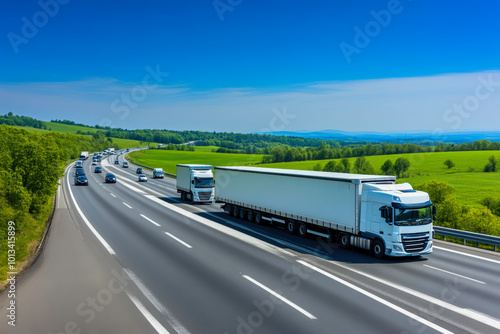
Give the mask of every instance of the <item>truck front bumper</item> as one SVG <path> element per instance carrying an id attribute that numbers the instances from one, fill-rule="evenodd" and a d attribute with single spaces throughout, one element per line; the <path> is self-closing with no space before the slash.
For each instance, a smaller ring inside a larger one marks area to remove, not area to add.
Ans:
<path id="1" fill-rule="evenodd" d="M 433 243 L 431 239 L 427 244 L 426 248 L 421 251 L 417 252 L 409 253 L 405 251 L 402 244 L 400 243 L 393 243 L 391 248 L 390 249 L 386 248 L 386 250 L 385 254 L 388 256 L 401 257 L 414 256 L 418 256 L 432 253 Z"/>

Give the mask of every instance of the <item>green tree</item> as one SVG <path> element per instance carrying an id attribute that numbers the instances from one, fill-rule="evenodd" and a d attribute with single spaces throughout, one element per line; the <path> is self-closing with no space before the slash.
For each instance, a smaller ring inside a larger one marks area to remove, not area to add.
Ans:
<path id="1" fill-rule="evenodd" d="M 498 216 L 500 216 L 500 198 L 486 197 L 488 198 L 484 198 L 480 203 L 485 206 L 494 214 Z"/>
<path id="2" fill-rule="evenodd" d="M 455 167 L 455 165 L 453 161 L 449 159 L 445 161 L 444 164 L 445 165 L 449 168 L 447 169 L 451 169 L 451 168 Z"/>
<path id="3" fill-rule="evenodd" d="M 397 159 L 394 164 L 394 170 L 396 173 L 397 177 L 403 177 L 405 172 L 409 169 L 410 165 L 410 164 L 409 160 L 403 157 L 401 157 Z"/>
<path id="4" fill-rule="evenodd" d="M 336 162 L 332 160 L 333 161 L 330 161 L 324 166 L 323 171 L 332 172 L 334 172 L 336 168 Z"/>
<path id="5" fill-rule="evenodd" d="M 499 161 L 498 157 L 494 155 L 491 155 L 489 158 L 489 162 L 485 165 L 484 170 L 486 172 L 496 172 L 498 171 Z"/>
<path id="6" fill-rule="evenodd" d="M 354 169 L 355 173 L 362 174 L 374 174 L 374 169 L 368 160 L 363 156 L 356 158 L 354 165 Z"/>
<path id="7" fill-rule="evenodd" d="M 384 162 L 384 163 L 381 167 L 381 171 L 382 171 L 384 175 L 392 175 L 394 172 L 394 167 L 393 162 L 389 159 Z"/>
<path id="8" fill-rule="evenodd" d="M 436 180 L 432 180 L 414 187 L 415 189 L 423 191 L 428 193 L 431 201 L 435 204 L 439 204 L 443 203 L 446 198 L 453 195 L 454 191 L 455 191 L 453 186 L 445 182 L 440 181 Z"/>
<path id="9" fill-rule="evenodd" d="M 313 170 L 316 171 L 321 171 L 322 169 L 321 165 L 322 164 L 318 163 L 317 164 L 313 166 Z"/>
<path id="10" fill-rule="evenodd" d="M 351 169 L 351 164 L 349 160 L 350 159 L 344 158 L 341 161 L 342 166 L 343 164 L 343 170 L 342 172 L 346 173 L 350 173 Z"/>

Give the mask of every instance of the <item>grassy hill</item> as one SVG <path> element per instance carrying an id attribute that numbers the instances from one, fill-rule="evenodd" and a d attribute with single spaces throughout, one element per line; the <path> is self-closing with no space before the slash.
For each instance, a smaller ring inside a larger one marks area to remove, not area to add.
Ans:
<path id="1" fill-rule="evenodd" d="M 130 153 L 129 157 L 135 162 L 156 168 L 163 168 L 167 173 L 176 174 L 176 165 L 182 163 L 205 164 L 216 166 L 245 165 L 256 164 L 262 161 L 263 155 L 232 154 L 228 153 L 216 153 L 211 151 L 216 147 L 210 146 L 205 147 L 195 147 L 195 151 L 154 150 L 146 150 Z"/>
<path id="2" fill-rule="evenodd" d="M 423 153 L 371 156 L 365 157 L 380 174 L 380 168 L 387 159 L 391 159 L 394 163 L 398 157 L 405 157 L 410 161 L 411 165 L 409 171 L 410 177 L 398 179 L 398 182 L 408 182 L 414 186 L 434 179 L 451 184 L 456 190 L 455 195 L 461 204 L 475 206 L 480 206 L 479 201 L 488 196 L 498 196 L 498 189 L 500 189 L 500 173 L 486 173 L 482 172 L 485 165 L 488 161 L 488 156 L 495 155 L 500 156 L 500 151 L 467 151 L 463 152 L 445 152 Z M 315 160 L 311 161 L 307 161 L 267 164 L 260 164 L 259 166 L 263 167 L 293 169 L 312 170 L 315 165 L 319 163 L 323 168 L 329 160 Z M 443 164 L 446 159 L 450 159 L 455 163 L 455 167 L 449 169 Z M 350 158 L 352 166 L 357 158 Z M 341 159 L 332 159 L 337 162 Z"/>

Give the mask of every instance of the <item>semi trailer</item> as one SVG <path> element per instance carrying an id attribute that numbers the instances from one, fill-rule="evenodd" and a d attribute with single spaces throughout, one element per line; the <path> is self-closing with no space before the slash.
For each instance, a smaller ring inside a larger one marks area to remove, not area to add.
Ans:
<path id="1" fill-rule="evenodd" d="M 199 203 L 204 202 L 213 202 L 214 198 L 214 183 L 212 169 L 212 165 L 188 164 L 178 164 L 177 169 L 176 182 L 177 192 L 181 194 L 181 199 Z"/>
<path id="2" fill-rule="evenodd" d="M 368 175 L 250 167 L 215 167 L 215 201 L 223 203 L 222 208 L 232 216 L 259 224 L 267 222 L 273 225 L 281 225 L 290 233 L 302 236 L 314 235 L 338 241 L 343 249 L 352 246 L 371 251 L 375 257 L 392 256 L 416 256 L 432 253 L 433 222 L 435 218 L 436 209 L 426 192 L 413 190 L 409 183 L 395 184 L 395 176 Z"/>

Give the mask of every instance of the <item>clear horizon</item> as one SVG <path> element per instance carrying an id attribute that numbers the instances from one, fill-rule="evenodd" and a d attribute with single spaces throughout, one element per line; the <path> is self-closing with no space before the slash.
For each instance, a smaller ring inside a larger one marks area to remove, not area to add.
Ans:
<path id="1" fill-rule="evenodd" d="M 432 132 L 495 131 L 500 121 L 500 44 L 495 42 L 500 34 L 496 17 L 500 4 L 494 1 L 484 1 L 480 6 L 472 1 L 431 3 L 412 1 L 337 2 L 319 1 L 313 5 L 298 1 L 219 1 L 209 2 L 147 1 L 143 3 L 110 1 L 105 3 L 94 1 L 42 0 L 1 4 L 3 11 L 8 14 L 1 22 L 0 98 L 2 102 L 1 115 L 10 112 L 46 120 L 67 119 L 80 123 L 133 129 L 148 128 L 250 133 L 268 131 L 321 131 L 327 129 L 351 132 Z"/>

